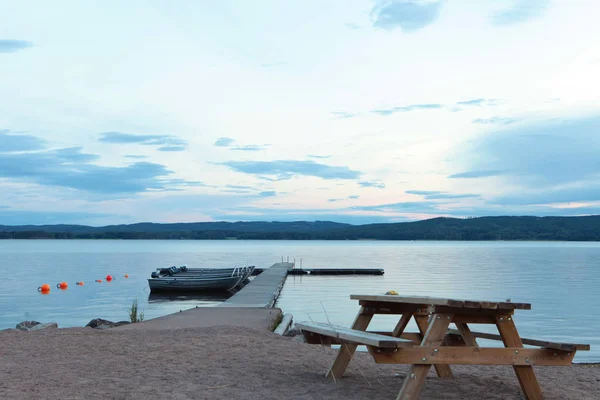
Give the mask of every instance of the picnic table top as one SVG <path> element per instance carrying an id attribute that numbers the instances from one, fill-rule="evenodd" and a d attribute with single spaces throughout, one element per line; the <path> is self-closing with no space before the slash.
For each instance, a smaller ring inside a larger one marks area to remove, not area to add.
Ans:
<path id="1" fill-rule="evenodd" d="M 444 298 L 411 296 L 389 295 L 360 295 L 354 294 L 349 297 L 354 300 L 373 302 L 393 303 L 402 304 L 409 304 L 431 306 L 443 306 L 457 308 L 479 309 L 498 310 L 513 310 L 517 309 L 524 310 L 531 310 L 531 304 L 527 303 L 514 303 L 510 301 L 498 302 L 464 300 Z"/>

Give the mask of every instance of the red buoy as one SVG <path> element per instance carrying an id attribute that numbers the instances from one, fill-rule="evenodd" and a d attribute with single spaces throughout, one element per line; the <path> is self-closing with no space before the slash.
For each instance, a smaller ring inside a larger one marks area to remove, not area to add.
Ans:
<path id="1" fill-rule="evenodd" d="M 112 281 L 113 277 L 111 275 L 107 275 L 106 278 L 105 278 L 107 282 L 108 282 Z"/>
<path id="2" fill-rule="evenodd" d="M 101 283 L 103 281 L 100 279 L 96 279 L 95 282 Z"/>
<path id="3" fill-rule="evenodd" d="M 43 294 L 49 294 L 51 288 L 49 284 L 42 284 L 37 290 Z"/>
<path id="4" fill-rule="evenodd" d="M 82 281 L 80 281 L 75 283 L 77 284 L 75 285 L 82 286 L 84 285 L 84 282 Z"/>
<path id="5" fill-rule="evenodd" d="M 125 273 L 124 278 L 128 278 L 129 276 L 130 275 L 126 274 Z"/>
<path id="6" fill-rule="evenodd" d="M 68 287 L 68 283 L 64 282 L 60 282 L 62 283 L 57 284 L 57 288 L 61 289 L 62 290 L 66 290 Z"/>

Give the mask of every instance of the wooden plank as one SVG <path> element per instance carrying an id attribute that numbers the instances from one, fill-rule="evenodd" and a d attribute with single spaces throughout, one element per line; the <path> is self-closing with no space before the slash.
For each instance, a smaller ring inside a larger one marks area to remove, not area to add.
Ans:
<path id="1" fill-rule="evenodd" d="M 467 324 L 468 323 L 455 323 L 466 345 L 466 346 L 470 347 L 477 348 L 479 347 L 475 338 Z"/>
<path id="2" fill-rule="evenodd" d="M 527 400 L 543 400 L 543 395 L 535 374 L 531 366 L 514 366 L 513 368 Z M 496 325 L 502 338 L 505 347 L 522 348 L 523 344 L 521 340 L 513 320 L 512 318 L 497 317 L 496 321 Z"/>
<path id="3" fill-rule="evenodd" d="M 372 312 L 376 314 L 403 314 L 407 312 L 415 312 L 416 310 L 420 310 L 417 305 L 411 304 L 389 303 L 381 302 L 359 301 L 359 305 Z M 426 306 L 422 306 L 422 310 L 426 310 Z"/>
<path id="4" fill-rule="evenodd" d="M 445 306 L 463 308 L 492 309 L 503 309 L 507 310 L 520 309 L 528 310 L 531 309 L 531 304 L 527 303 L 499 302 L 472 300 L 464 300 L 444 298 L 412 296 L 384 295 L 351 295 L 350 298 L 354 300 L 359 300 L 379 302 L 406 304 L 431 305 Z"/>
<path id="5" fill-rule="evenodd" d="M 357 348 L 357 344 L 353 344 L 343 343 L 340 348 L 336 357 L 325 376 L 334 379 L 341 379 Z M 373 314 L 365 311 L 362 306 L 352 326 L 352 329 L 365 331 L 373 317 Z"/>
<path id="6" fill-rule="evenodd" d="M 442 305 L 456 307 L 464 307 L 464 301 L 443 298 L 429 297 L 402 296 L 394 295 L 351 295 L 350 298 L 354 300 L 360 300 L 380 302 L 409 304 L 426 305 Z"/>
<path id="7" fill-rule="evenodd" d="M 285 282 L 288 271 L 295 265 L 292 263 L 287 263 L 276 263 L 264 271 L 230 298 L 220 304 L 221 307 L 259 307 L 272 308 L 278 297 Z"/>
<path id="8" fill-rule="evenodd" d="M 391 352 L 371 352 L 376 363 L 387 364 L 427 364 L 432 365 L 441 364 L 464 365 L 502 365 L 525 366 L 537 365 L 542 366 L 568 366 L 572 364 L 575 352 L 559 352 L 549 349 L 501 348 L 450 347 L 446 346 L 430 347 L 414 347 L 397 349 Z"/>
<path id="9" fill-rule="evenodd" d="M 390 336 L 381 335 L 353 329 L 342 326 L 323 323 L 314 323 L 297 323 L 296 327 L 302 331 L 315 333 L 323 336 L 337 338 L 343 341 L 359 344 L 383 348 L 394 348 L 411 345 L 412 347 L 412 342 L 408 340 Z"/>
<path id="10" fill-rule="evenodd" d="M 497 309 L 498 307 L 498 303 L 496 302 L 473 301 L 466 300 L 465 301 L 465 308 L 488 309 Z"/>
<path id="11" fill-rule="evenodd" d="M 525 345 L 539 346 L 540 347 L 564 351 L 590 351 L 590 345 L 588 344 L 561 343 L 525 338 L 521 338 L 522 343 Z M 501 341 L 502 337 L 497 334 L 486 333 L 480 332 L 472 332 L 475 338 L 479 338 L 493 340 L 497 340 Z M 460 334 L 459 330 L 449 330 L 449 333 Z"/>
<path id="12" fill-rule="evenodd" d="M 401 335 L 412 317 L 412 313 L 404 313 L 401 318 L 395 327 L 392 333 L 393 338 L 394 337 L 401 337 Z"/>
<path id="13" fill-rule="evenodd" d="M 417 400 L 423 383 L 432 364 L 413 364 L 410 369 L 397 398 L 399 400 Z M 438 347 L 442 342 L 448 328 L 450 321 L 450 316 L 437 314 L 432 316 L 432 320 L 424 336 L 423 341 L 420 347 Z"/>
<path id="14" fill-rule="evenodd" d="M 428 329 L 430 324 L 428 316 L 419 315 L 415 315 L 414 317 L 422 338 L 424 337 Z M 453 376 L 451 369 L 449 365 L 435 365 L 434 368 L 437 374 L 441 378 L 452 378 Z"/>
<path id="15" fill-rule="evenodd" d="M 494 324 L 495 320 L 495 317 L 490 315 L 454 315 L 452 321 L 453 323 L 458 324 L 462 323 L 485 324 Z"/>
<path id="16" fill-rule="evenodd" d="M 506 315 L 510 315 L 514 314 L 514 310 L 487 309 L 479 308 L 458 308 L 446 306 L 428 306 L 420 310 L 424 310 L 430 314 L 436 313 L 453 314 L 456 316 L 459 315 L 486 315 L 491 316 Z"/>

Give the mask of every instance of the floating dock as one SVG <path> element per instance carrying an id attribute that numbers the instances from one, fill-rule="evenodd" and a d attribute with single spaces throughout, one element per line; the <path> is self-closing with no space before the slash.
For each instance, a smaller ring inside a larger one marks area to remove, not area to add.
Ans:
<path id="1" fill-rule="evenodd" d="M 371 269 L 361 268 L 357 269 L 341 268 L 325 268 L 323 269 L 293 269 L 288 272 L 289 275 L 384 275 L 384 269 Z"/>
<path id="2" fill-rule="evenodd" d="M 305 269 L 301 268 L 293 268 L 288 271 L 288 275 L 331 275 L 329 276 L 338 275 L 384 275 L 384 269 L 362 268 L 324 268 L 320 269 L 310 268 Z M 261 268 L 255 268 L 252 275 L 255 276 L 262 274 L 267 269 Z"/>
<path id="3" fill-rule="evenodd" d="M 286 280 L 288 274 L 294 267 L 294 263 L 285 262 L 275 264 L 269 268 L 265 269 L 249 283 L 238 292 L 228 299 L 219 305 L 219 307 L 257 307 L 270 308 L 274 307 L 276 301 Z"/>

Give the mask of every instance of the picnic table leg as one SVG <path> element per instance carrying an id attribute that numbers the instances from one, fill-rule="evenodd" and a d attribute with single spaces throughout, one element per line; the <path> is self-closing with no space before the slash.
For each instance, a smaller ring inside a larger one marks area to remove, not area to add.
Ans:
<path id="1" fill-rule="evenodd" d="M 348 366 L 356 350 L 357 346 L 358 345 L 344 342 L 341 345 L 337 356 L 326 375 L 326 377 L 336 379 L 342 378 L 344 373 Z M 352 326 L 352 329 L 366 331 L 367 328 L 373 316 L 373 312 L 366 312 L 364 307 L 361 308 Z"/>
<path id="2" fill-rule="evenodd" d="M 430 324 L 428 321 L 428 315 L 415 315 L 414 317 L 422 337 L 424 338 Z M 449 365 L 439 364 L 435 364 L 434 368 L 439 378 L 453 378 L 452 370 Z"/>
<path id="3" fill-rule="evenodd" d="M 464 342 L 466 346 L 477 348 L 479 347 L 478 345 L 475 337 L 466 323 L 455 323 L 456 326 L 459 331 Z"/>
<path id="4" fill-rule="evenodd" d="M 527 400 L 534 400 L 543 399 L 543 395 L 532 366 L 513 366 L 513 368 L 523 391 Z M 496 325 L 504 343 L 505 347 L 524 347 L 511 315 L 501 316 L 496 317 Z"/>
<path id="5" fill-rule="evenodd" d="M 392 332 L 392 336 L 395 337 L 399 337 L 401 336 L 413 315 L 413 313 L 411 312 L 406 312 L 408 313 L 404 313 Z"/>
<path id="6" fill-rule="evenodd" d="M 397 400 L 414 400 L 418 399 L 419 393 L 431 366 L 428 364 L 414 364 L 411 367 L 397 398 Z M 424 335 L 421 346 L 440 346 L 448 329 L 452 316 L 447 314 L 433 314 L 432 319 Z"/>

